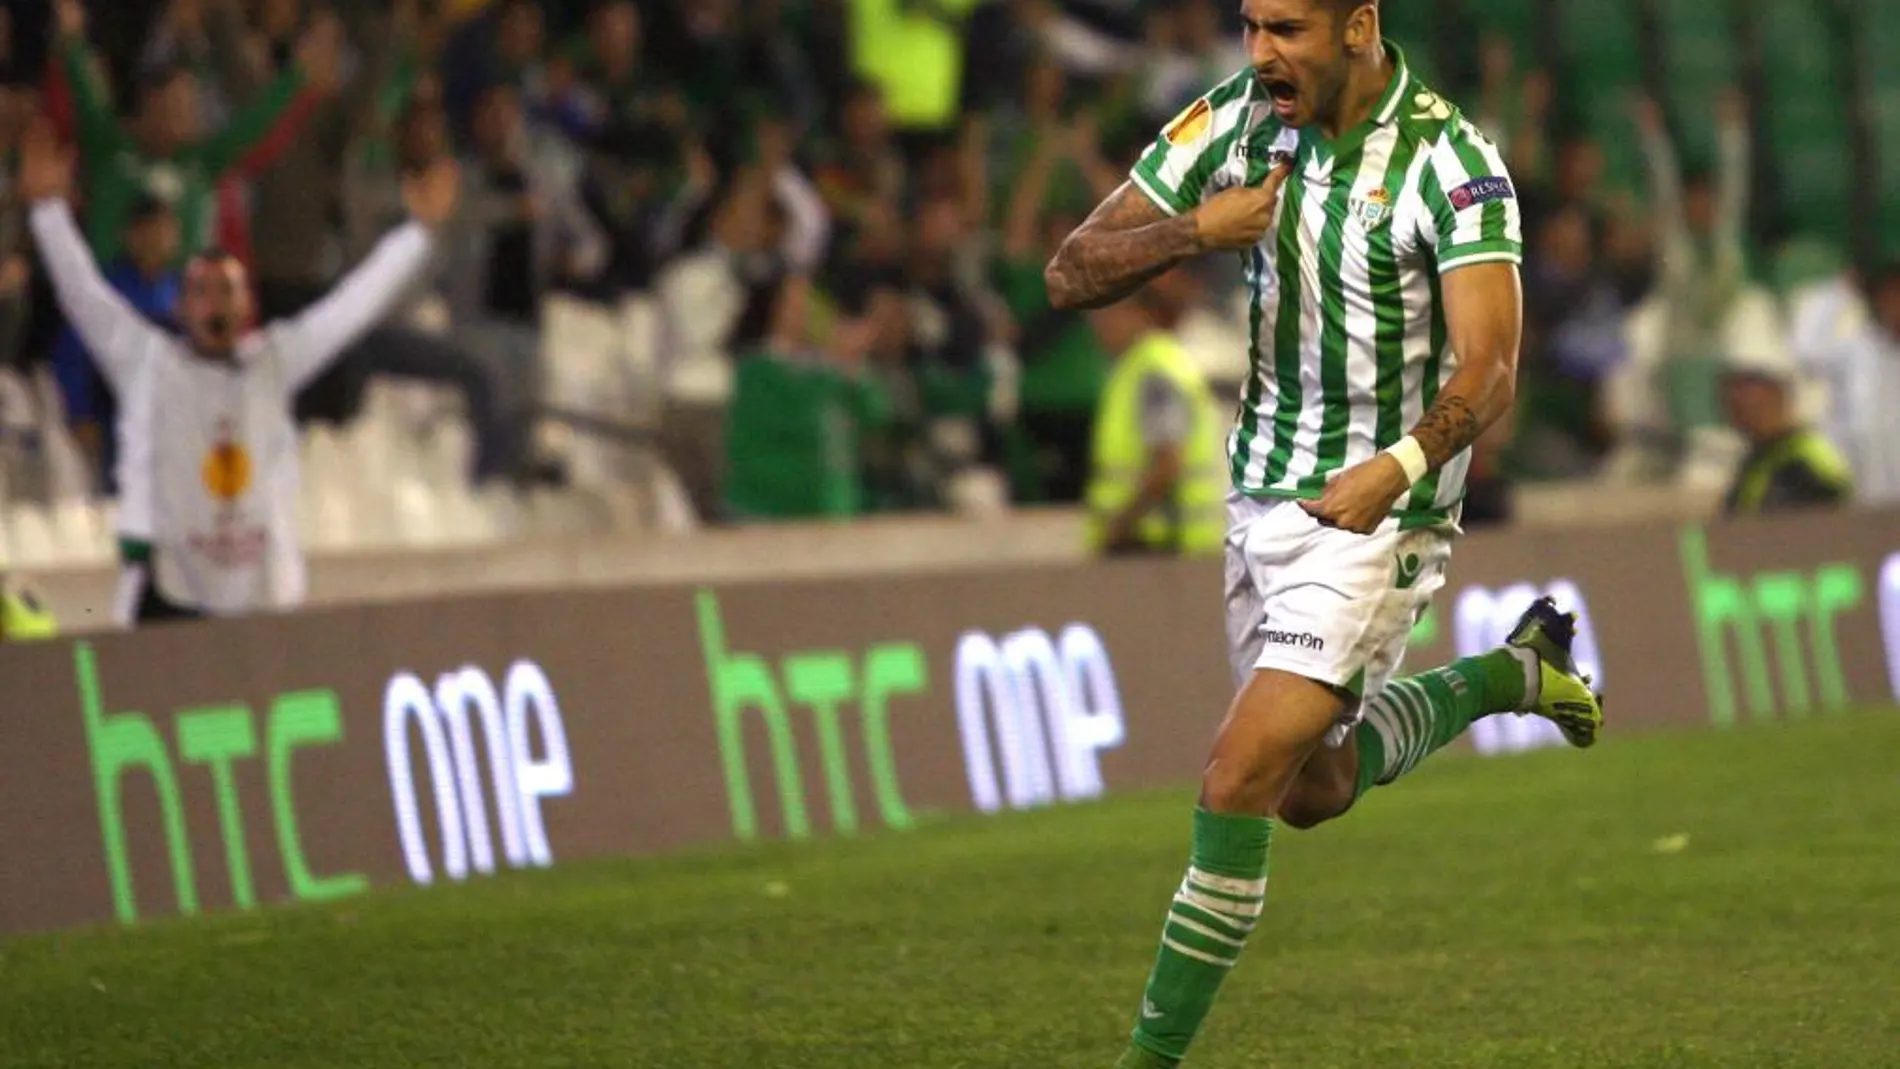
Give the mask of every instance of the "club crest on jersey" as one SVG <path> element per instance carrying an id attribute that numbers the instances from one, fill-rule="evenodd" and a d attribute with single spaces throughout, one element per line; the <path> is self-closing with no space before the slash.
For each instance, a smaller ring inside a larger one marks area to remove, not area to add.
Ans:
<path id="1" fill-rule="evenodd" d="M 1164 130 L 1164 138 L 1170 145 L 1179 146 L 1196 141 L 1206 133 L 1211 125 L 1212 111 L 1206 97 L 1197 99 L 1180 113 Z"/>
<path id="2" fill-rule="evenodd" d="M 1353 197 L 1349 202 L 1349 212 L 1368 230 L 1374 230 L 1390 220 L 1391 214 L 1391 194 L 1384 186 L 1368 191 L 1365 195 Z"/>
<path id="3" fill-rule="evenodd" d="M 1487 202 L 1515 198 L 1513 185 L 1506 176 L 1487 176 L 1474 179 L 1450 191 L 1447 196 L 1454 209 L 1461 211 Z"/>

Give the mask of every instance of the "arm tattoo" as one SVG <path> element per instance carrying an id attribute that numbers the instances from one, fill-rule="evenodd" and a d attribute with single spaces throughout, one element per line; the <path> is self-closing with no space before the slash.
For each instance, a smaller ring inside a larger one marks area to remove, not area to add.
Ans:
<path id="1" fill-rule="evenodd" d="M 1194 218 L 1190 215 L 1167 217 L 1143 193 L 1124 183 L 1064 242 L 1044 272 L 1051 303 L 1059 308 L 1100 308 L 1125 298 L 1147 282 L 1202 251 Z"/>
<path id="2" fill-rule="evenodd" d="M 1422 447 L 1432 470 L 1437 470 L 1473 444 L 1482 435 L 1485 425 L 1466 397 L 1455 394 L 1442 394 L 1414 428 L 1412 435 Z"/>

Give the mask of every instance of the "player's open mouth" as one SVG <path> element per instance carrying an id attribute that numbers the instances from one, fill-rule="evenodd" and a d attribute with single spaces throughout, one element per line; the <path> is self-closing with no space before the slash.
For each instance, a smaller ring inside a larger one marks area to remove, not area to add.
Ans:
<path id="1" fill-rule="evenodd" d="M 1287 80 L 1263 78 L 1259 82 L 1272 99 L 1276 113 L 1283 119 L 1293 115 L 1298 101 L 1298 90 L 1295 84 Z"/>

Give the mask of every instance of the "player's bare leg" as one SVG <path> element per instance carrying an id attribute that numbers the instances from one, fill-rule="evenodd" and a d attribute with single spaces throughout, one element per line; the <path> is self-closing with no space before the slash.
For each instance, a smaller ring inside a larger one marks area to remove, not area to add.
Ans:
<path id="1" fill-rule="evenodd" d="M 1172 1066 L 1182 1058 L 1263 910 L 1273 820 L 1290 786 L 1346 707 L 1349 697 L 1330 687 L 1281 670 L 1257 670 L 1247 679 L 1219 730 L 1203 774 L 1199 803 L 1194 814 L 1192 855 L 1187 873 L 1174 897 L 1162 935 L 1160 950 L 1145 990 L 1131 1044 L 1118 1065 L 1123 1069 Z"/>

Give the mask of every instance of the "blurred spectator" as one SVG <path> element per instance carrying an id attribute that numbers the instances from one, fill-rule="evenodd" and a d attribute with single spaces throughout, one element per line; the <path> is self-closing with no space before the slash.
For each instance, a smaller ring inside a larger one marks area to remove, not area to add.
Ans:
<path id="1" fill-rule="evenodd" d="M 1726 497 L 1725 510 L 1733 515 L 1846 504 L 1853 490 L 1847 463 L 1821 433 L 1801 424 L 1795 408 L 1796 371 L 1791 363 L 1746 357 L 1726 364 L 1720 381 L 1727 418 L 1749 443 L 1749 451 Z"/>
<path id="2" fill-rule="evenodd" d="M 396 232 L 328 298 L 297 318 L 253 330 L 254 302 L 243 264 L 215 249 L 190 260 L 176 331 L 160 328 L 131 309 L 102 279 L 67 204 L 74 160 L 44 126 L 32 134 L 21 154 L 21 180 L 38 246 L 63 308 L 109 380 L 127 415 L 118 423 L 124 497 L 118 520 L 124 574 L 117 623 L 247 614 L 272 606 L 294 607 L 304 596 L 304 567 L 292 511 L 299 458 L 289 404 L 294 391 L 392 308 L 404 288 L 427 267 L 431 233 L 454 209 L 457 175 L 445 164 L 407 187 L 415 225 Z"/>
<path id="3" fill-rule="evenodd" d="M 1602 411 L 1603 380 L 1619 368 L 1627 356 L 1625 304 L 1595 251 L 1601 246 L 1586 207 L 1572 203 L 1541 222 L 1525 266 L 1526 331 L 1520 370 L 1518 434 L 1513 451 L 1517 461 L 1538 477 L 1576 477 L 1589 473 L 1608 451 L 1610 442 Z"/>
<path id="4" fill-rule="evenodd" d="M 970 219 L 963 199 L 940 193 L 919 204 L 912 224 L 905 267 L 909 371 L 916 378 L 917 407 L 934 481 L 939 487 L 972 468 L 998 466 L 1003 460 L 1004 428 L 1016 415 L 1020 370 L 1014 345 L 1018 331 L 1001 299 L 982 282 L 980 268 L 971 261 Z"/>
<path id="5" fill-rule="evenodd" d="M 1724 485 L 1732 471 L 1735 445 L 1720 403 L 1721 368 L 1741 347 L 1780 346 L 1784 333 L 1771 296 L 1749 285 L 1745 250 L 1749 197 L 1750 136 L 1739 91 L 1724 96 L 1717 115 L 1719 156 L 1716 168 L 1684 175 L 1657 103 L 1640 99 L 1633 109 L 1650 173 L 1651 210 L 1656 239 L 1654 287 L 1633 322 L 1634 343 L 1619 386 L 1612 394 L 1611 417 L 1625 441 L 1611 464 L 1618 478 L 1670 478 L 1687 485 Z"/>
<path id="6" fill-rule="evenodd" d="M 1055 210 L 1084 216 L 1122 181 L 1126 172 L 1104 160 L 1098 116 L 1093 111 L 1070 102 L 1067 76 L 1049 55 L 1039 56 L 1028 69 L 1020 108 L 1004 109 L 993 120 L 990 153 L 998 162 L 990 181 L 987 202 L 1009 210 L 1016 190 L 1032 178 L 1028 173 L 1033 166 L 1041 170 L 1032 179 L 1041 196 L 1029 207 L 1039 211 Z"/>
<path id="7" fill-rule="evenodd" d="M 1176 315 L 1152 287 L 1127 300 L 1090 313 L 1090 320 L 1105 349 L 1118 355 L 1096 412 L 1088 496 L 1090 550 L 1107 555 L 1150 554 L 1205 556 L 1219 553 L 1227 531 L 1225 501 L 1231 483 L 1225 453 L 1227 422 L 1201 374 L 1169 328 Z"/>
<path id="8" fill-rule="evenodd" d="M 1896 433 L 1895 415 L 1900 412 L 1900 263 L 1889 263 L 1874 271 L 1868 279 L 1868 295 L 1864 309 L 1854 295 L 1833 285 L 1821 291 L 1808 308 L 1797 350 L 1808 369 L 1829 385 L 1829 402 L 1822 424 L 1828 437 L 1844 453 L 1853 475 L 1858 502 L 1880 505 L 1900 504 L 1900 433 Z"/>
<path id="9" fill-rule="evenodd" d="M 887 419 L 887 400 L 866 367 L 880 331 L 879 318 L 897 298 L 893 289 L 869 283 L 840 293 L 828 339 L 820 341 L 810 317 L 810 286 L 801 277 L 780 288 L 772 331 L 754 350 L 740 355 L 726 434 L 727 469 L 722 487 L 726 516 L 739 522 L 804 518 L 846 518 L 866 512 L 863 441 Z"/>
<path id="10" fill-rule="evenodd" d="M 817 89 L 805 52 L 793 42 L 782 0 L 678 0 L 667 9 L 678 19 L 667 60 L 674 81 L 684 88 L 693 123 L 709 130 L 729 125 L 770 112 L 783 118 L 796 130 L 804 130 L 821 115 Z M 967 0 L 923 0 L 919 8 L 942 4 L 954 7 Z"/>
<path id="11" fill-rule="evenodd" d="M 120 258 L 101 266 L 105 281 L 137 312 L 158 327 L 172 329 L 181 281 L 177 251 L 181 240 L 178 219 L 165 202 L 147 194 L 132 209 Z M 63 330 L 51 363 L 75 437 L 94 464 L 96 481 L 107 496 L 117 495 L 117 401 L 78 332 L 69 323 Z"/>
<path id="12" fill-rule="evenodd" d="M 822 197 L 792 160 L 791 131 L 783 123 L 760 122 L 752 140 L 753 156 L 727 173 L 699 203 L 684 231 L 686 253 L 665 268 L 657 283 L 668 353 L 661 432 L 664 447 L 702 517 L 717 517 L 722 509 L 721 474 L 725 468 L 725 410 L 733 391 L 733 354 L 758 346 L 767 336 L 782 288 L 790 281 L 808 279 L 822 265 L 829 240 L 829 219 Z"/>
<path id="13" fill-rule="evenodd" d="M 906 184 L 905 163 L 892 138 L 882 90 L 871 81 L 854 80 L 838 108 L 835 136 L 826 140 L 817 153 L 812 177 L 836 225 L 839 248 L 852 248 L 869 214 L 881 207 L 900 203 Z"/>
<path id="14" fill-rule="evenodd" d="M 312 102 L 298 131 L 271 165 L 259 171 L 254 180 L 251 223 L 257 238 L 253 260 L 261 313 L 267 317 L 290 316 L 318 299 L 340 271 L 344 255 L 336 222 L 342 214 L 343 171 L 349 147 L 393 73 L 400 41 L 412 33 L 417 0 L 401 0 L 390 7 L 388 16 L 358 27 L 353 39 L 361 46 L 353 73 L 333 91 Z M 251 62 L 233 64 L 224 81 L 234 102 L 246 107 L 265 93 L 279 73 L 290 37 L 272 38 L 267 28 L 251 42 Z M 334 18 L 318 18 L 308 31 L 324 50 L 341 51 L 346 37 L 342 23 Z M 217 23 L 242 24 L 233 0 L 203 0 L 218 6 Z M 274 31 L 288 35 L 296 32 L 295 21 Z"/>
<path id="15" fill-rule="evenodd" d="M 1015 459 L 1018 500 L 1080 503 L 1086 482 L 1097 403 L 1110 371 L 1111 358 L 1084 314 L 1050 307 L 1043 269 L 1064 237 L 1080 222 L 1088 207 L 1059 202 L 1055 211 L 1045 211 L 1053 178 L 1059 167 L 1100 151 L 1089 143 L 1093 125 L 1080 119 L 1072 129 L 1038 139 L 1008 198 L 1000 252 L 992 268 L 992 279 L 1018 329 L 1017 346 L 1023 365 L 1020 393 L 1020 446 L 1029 455 Z"/>
<path id="16" fill-rule="evenodd" d="M 445 77 L 444 101 L 459 140 L 472 137 L 479 100 L 492 86 L 505 85 L 526 92 L 541 82 L 546 27 L 544 10 L 536 0 L 500 0 L 458 26 L 446 47 L 441 67 Z"/>
<path id="17" fill-rule="evenodd" d="M 1712 351 L 1722 323 L 1747 281 L 1746 243 L 1748 218 L 1751 140 L 1744 100 L 1738 89 L 1723 96 L 1716 117 L 1719 156 L 1713 168 L 1698 167 L 1685 174 L 1666 129 L 1660 107 L 1648 99 L 1637 104 L 1637 124 L 1650 174 L 1651 212 L 1658 237 L 1658 295 L 1668 311 L 1667 356 L 1696 358 Z"/>
<path id="18" fill-rule="evenodd" d="M 1522 187 L 1538 187 L 1549 183 L 1553 164 L 1545 136 L 1552 105 L 1552 84 L 1549 74 L 1542 70 L 1519 71 L 1515 48 L 1508 37 L 1496 32 L 1485 36 L 1480 45 L 1481 83 L 1474 120 L 1492 138 L 1502 152 L 1515 182 Z"/>
<path id="19" fill-rule="evenodd" d="M 334 33 L 313 32 L 300 42 L 296 57 L 257 99 L 236 113 L 227 127 L 207 139 L 200 124 L 197 80 L 187 67 L 164 67 L 145 72 L 139 81 L 136 116 L 130 128 L 121 127 L 85 43 L 86 16 L 80 0 L 58 0 L 59 60 L 65 86 L 71 93 L 77 134 L 85 169 L 86 227 L 94 255 L 106 263 L 118 257 L 128 211 L 142 192 L 171 203 L 181 223 L 180 262 L 213 242 L 216 213 L 215 188 L 220 180 L 249 163 L 247 157 L 275 133 L 302 93 L 326 93 L 335 77 L 337 39 Z"/>
<path id="20" fill-rule="evenodd" d="M 692 158 L 704 154 L 700 131 L 691 118 L 683 96 L 661 68 L 651 61 L 640 8 L 630 0 L 613 0 L 597 5 L 588 16 L 584 34 L 550 59 L 547 77 L 530 97 L 536 121 L 557 129 L 584 152 L 579 194 L 605 230 L 610 244 L 604 280 L 609 292 L 650 287 L 663 255 L 658 233 L 666 203 L 684 193 L 691 178 Z"/>
<path id="21" fill-rule="evenodd" d="M 546 375 L 542 355 L 542 299 L 556 283 L 590 276 L 603 265 L 606 251 L 603 234 L 580 202 L 574 185 L 531 150 L 519 91 L 507 83 L 496 83 L 483 90 L 476 100 L 472 139 L 463 166 L 465 197 L 444 238 L 439 266 L 455 342 L 488 370 L 514 441 L 527 441 L 539 411 Z"/>

